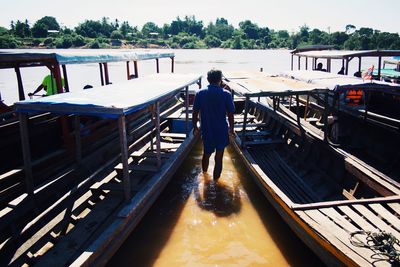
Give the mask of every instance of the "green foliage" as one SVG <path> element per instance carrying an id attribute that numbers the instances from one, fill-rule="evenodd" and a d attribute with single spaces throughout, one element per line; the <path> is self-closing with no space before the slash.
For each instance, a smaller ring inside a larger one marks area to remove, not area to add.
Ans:
<path id="1" fill-rule="evenodd" d="M 47 47 L 52 47 L 54 43 L 54 39 L 51 37 L 46 38 L 43 42 L 43 44 Z"/>
<path id="2" fill-rule="evenodd" d="M 0 36 L 8 35 L 8 30 L 5 28 L 0 26 Z"/>
<path id="3" fill-rule="evenodd" d="M 33 37 L 38 38 L 43 38 L 47 37 L 48 26 L 43 23 L 37 23 L 39 22 L 35 23 L 31 30 L 32 34 Z"/>
<path id="4" fill-rule="evenodd" d="M 31 30 L 27 20 L 24 22 L 20 22 L 22 21 L 17 20 L 16 25 L 15 23 L 14 35 L 22 38 L 26 37 L 30 37 L 31 35 Z"/>
<path id="5" fill-rule="evenodd" d="M 142 28 L 142 32 L 145 37 L 150 38 L 148 37 L 153 37 L 153 35 L 157 35 L 156 36 L 161 32 L 161 30 L 155 23 L 151 22 L 148 22 L 144 24 Z"/>
<path id="6" fill-rule="evenodd" d="M 35 24 L 39 23 L 43 24 L 47 26 L 47 29 L 51 30 L 55 30 L 59 31 L 60 29 L 60 27 L 57 21 L 54 17 L 49 16 L 45 16 L 38 20 Z"/>
<path id="7" fill-rule="evenodd" d="M 113 39 L 120 40 L 124 38 L 123 34 L 118 30 L 115 30 L 111 33 L 110 38 Z"/>
<path id="8" fill-rule="evenodd" d="M 20 44 L 14 37 L 7 35 L 1 35 L 0 38 L 0 48 L 5 49 L 12 48 L 10 49 L 17 48 L 18 48 Z"/>
<path id="9" fill-rule="evenodd" d="M 93 41 L 89 43 L 89 48 L 95 49 L 99 49 L 100 47 L 100 45 L 98 41 L 96 40 Z"/>
<path id="10" fill-rule="evenodd" d="M 220 47 L 220 46 L 222 43 L 220 39 L 212 35 L 207 35 L 204 39 L 205 44 L 209 47 L 215 48 L 216 47 Z"/>
<path id="11" fill-rule="evenodd" d="M 56 48 L 68 48 L 72 47 L 73 43 L 73 39 L 71 35 L 64 35 L 63 37 L 59 38 L 56 39 L 55 44 Z"/>
<path id="12" fill-rule="evenodd" d="M 72 38 L 72 43 L 74 47 L 80 47 L 86 45 L 86 41 L 84 37 L 80 35 L 74 35 Z"/>

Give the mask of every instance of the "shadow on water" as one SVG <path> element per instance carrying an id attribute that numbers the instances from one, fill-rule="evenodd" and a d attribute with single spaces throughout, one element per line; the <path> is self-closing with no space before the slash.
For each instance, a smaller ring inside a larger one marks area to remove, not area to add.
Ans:
<path id="1" fill-rule="evenodd" d="M 204 182 L 202 188 L 202 192 L 200 192 L 201 188 L 201 185 L 198 180 L 197 186 L 194 186 L 193 191 L 196 202 L 200 208 L 209 211 L 213 212 L 216 216 L 220 217 L 224 217 L 229 216 L 232 214 L 240 212 L 241 207 L 240 194 L 238 184 L 231 188 L 225 184 L 224 184 L 219 181 L 214 181 L 210 175 L 204 172 Z"/>

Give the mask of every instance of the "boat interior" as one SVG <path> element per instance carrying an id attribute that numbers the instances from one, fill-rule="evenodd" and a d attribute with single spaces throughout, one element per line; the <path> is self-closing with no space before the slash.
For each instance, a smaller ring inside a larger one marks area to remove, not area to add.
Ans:
<path id="1" fill-rule="evenodd" d="M 0 178 L 1 193 L 0 220 L 0 265 L 20 266 L 25 264 L 42 266 L 69 265 L 81 254 L 83 250 L 97 238 L 118 215 L 122 206 L 126 204 L 124 197 L 123 173 L 118 126 L 118 120 L 87 116 L 43 114 L 37 117 L 30 117 L 28 124 L 34 130 L 32 142 L 32 154 L 33 196 L 26 193 L 26 186 L 20 161 L 12 172 Z M 160 139 L 157 140 L 156 118 L 153 105 L 126 116 L 128 144 L 130 192 L 133 196 L 150 188 L 156 174 L 169 169 L 176 160 L 184 157 L 186 153 L 174 153 L 187 147 L 191 125 L 187 118 L 189 112 L 180 96 L 180 92 L 175 96 L 164 100 L 159 104 L 160 114 L 159 119 Z M 50 141 L 41 152 L 41 146 L 33 141 L 39 135 Z M 74 145 L 77 136 L 81 145 L 80 152 Z M 143 215 L 139 213 L 134 223 L 137 223 Z M 153 198 L 159 192 L 152 192 Z"/>

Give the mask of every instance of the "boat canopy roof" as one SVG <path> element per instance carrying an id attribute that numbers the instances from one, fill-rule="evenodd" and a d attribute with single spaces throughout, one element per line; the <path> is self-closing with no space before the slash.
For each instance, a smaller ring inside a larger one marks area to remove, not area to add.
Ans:
<path id="1" fill-rule="evenodd" d="M 15 103 L 15 108 L 17 112 L 27 113 L 32 112 L 49 112 L 61 114 L 68 114 L 89 115 L 110 118 L 115 118 L 136 112 L 156 102 L 164 99 L 176 94 L 182 89 L 188 86 L 199 82 L 202 76 L 197 74 L 174 74 L 156 74 L 105 86 L 101 86 L 76 92 L 72 92 L 54 95 L 33 100 L 22 101 Z"/>
<path id="2" fill-rule="evenodd" d="M 281 73 L 281 76 L 290 78 L 299 81 L 314 85 L 314 87 L 323 88 L 336 91 L 346 90 L 351 87 L 352 88 L 357 88 L 370 90 L 374 90 L 376 89 L 382 91 L 399 94 L 400 92 L 400 86 L 397 84 L 378 81 L 374 80 L 370 81 L 366 81 L 361 78 L 356 77 L 352 76 L 342 75 L 319 71 L 314 71 L 301 70 L 297 71 L 289 71 Z"/>
<path id="3" fill-rule="evenodd" d="M 396 65 L 400 65 L 400 56 L 399 59 L 389 59 L 384 61 L 384 63 L 395 64 Z"/>
<path id="4" fill-rule="evenodd" d="M 6 50 L 0 50 L 0 68 L 6 68 L 36 66 L 42 66 L 49 62 L 56 62 L 60 65 L 73 64 L 98 63 L 114 62 L 133 61 L 147 60 L 151 59 L 173 57 L 175 56 L 173 52 L 167 52 L 169 51 L 162 52 L 147 50 L 117 50 L 113 51 L 107 50 L 91 50 L 78 49 L 74 50 L 49 52 L 26 52 L 26 50 L 14 50 L 10 51 Z"/>
<path id="5" fill-rule="evenodd" d="M 316 50 L 311 51 L 297 52 L 297 50 L 293 50 L 291 53 L 298 56 L 303 57 L 319 58 L 336 59 L 343 59 L 357 57 L 383 57 L 400 56 L 400 50 L 365 50 L 357 51 L 335 50 L 320 50 L 316 51 Z"/>
<path id="6" fill-rule="evenodd" d="M 266 74 L 261 72 L 236 72 L 224 74 L 226 78 L 232 82 L 227 83 L 235 92 L 245 96 L 253 97 L 264 96 L 284 95 L 303 94 L 312 91 L 325 91 L 327 88 L 317 86 L 313 84 L 283 76 Z"/>

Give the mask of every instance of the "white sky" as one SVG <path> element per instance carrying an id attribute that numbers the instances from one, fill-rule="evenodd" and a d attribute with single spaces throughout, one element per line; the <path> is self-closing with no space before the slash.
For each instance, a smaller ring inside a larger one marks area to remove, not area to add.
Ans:
<path id="1" fill-rule="evenodd" d="M 298 31 L 299 27 L 305 24 L 312 28 L 318 28 L 325 31 L 343 31 L 347 24 L 354 24 L 357 28 L 365 27 L 392 32 L 400 33 L 400 0 L 299 0 L 295 1 L 283 0 L 178 0 L 66 0 L 62 1 L 56 0 L 2 0 L 0 14 L 0 26 L 8 28 L 11 20 L 28 20 L 32 26 L 35 21 L 46 15 L 54 16 L 61 25 L 72 28 L 87 19 L 99 20 L 103 17 L 109 17 L 112 21 L 116 18 L 121 22 L 126 20 L 133 26 L 141 26 L 147 22 L 153 22 L 160 26 L 173 20 L 178 16 L 182 18 L 186 15 L 194 15 L 196 20 L 202 20 L 204 26 L 218 17 L 223 17 L 236 28 L 239 22 L 248 19 L 262 27 L 278 30 Z"/>

